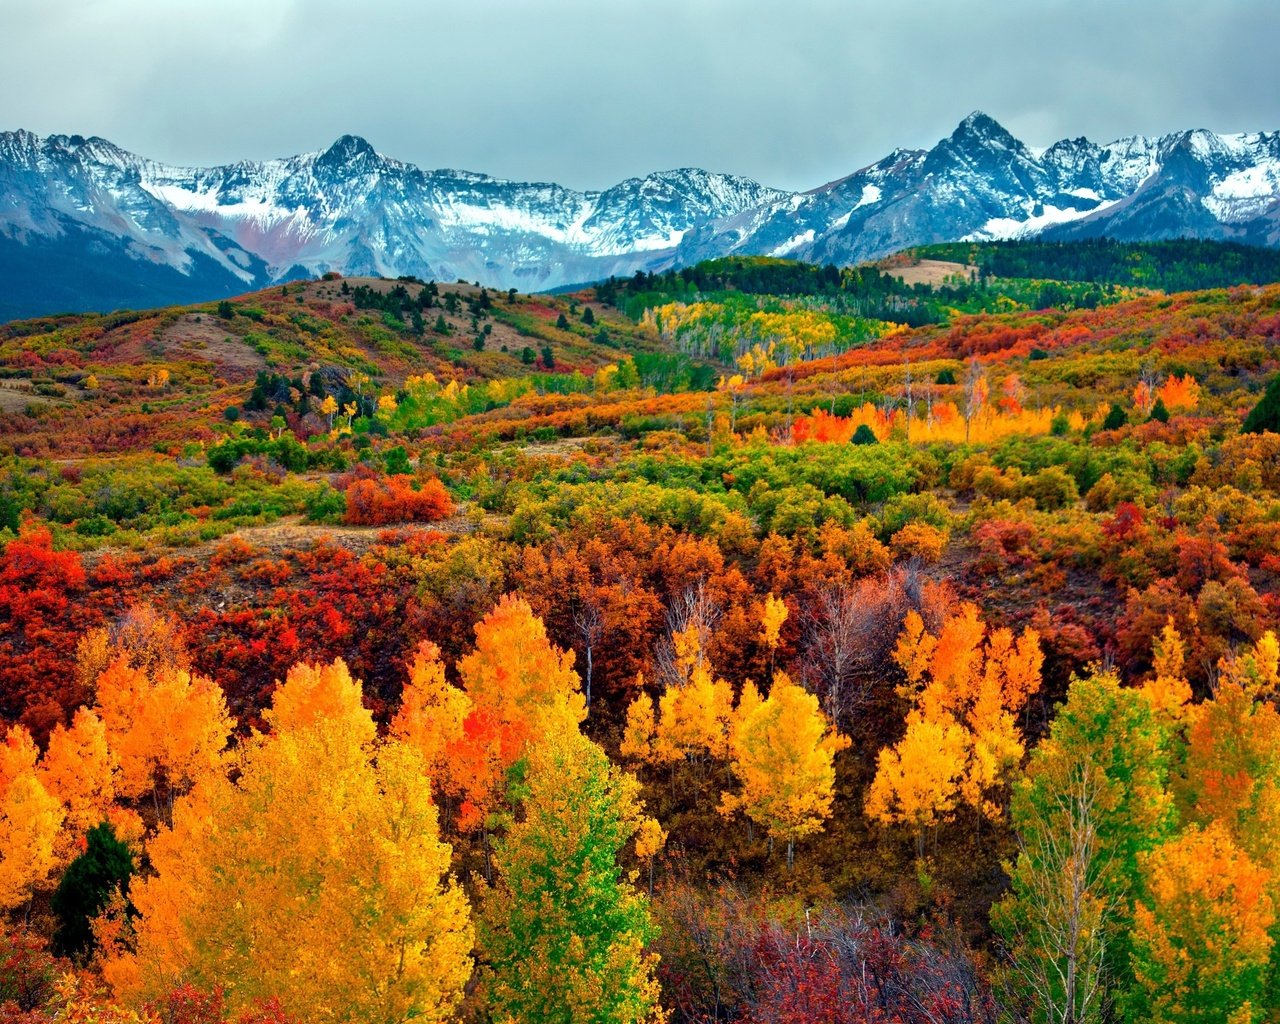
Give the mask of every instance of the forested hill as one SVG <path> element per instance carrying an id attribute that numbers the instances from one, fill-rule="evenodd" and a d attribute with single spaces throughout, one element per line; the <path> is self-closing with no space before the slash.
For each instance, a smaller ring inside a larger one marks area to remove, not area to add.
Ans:
<path id="1" fill-rule="evenodd" d="M 1236 244 L 1195 240 L 1133 243 L 1104 239 L 1075 242 L 1025 241 L 939 244 L 911 249 L 876 263 L 847 268 L 764 257 L 726 257 L 659 274 L 639 272 L 627 280 L 610 279 L 595 286 L 596 297 L 637 319 L 646 309 L 674 301 L 689 301 L 735 293 L 752 296 L 821 298 L 828 307 L 860 316 L 911 326 L 949 322 L 956 313 L 986 313 L 1047 308 L 1092 308 L 1148 291 L 1178 292 L 1280 281 L 1280 252 Z"/>
<path id="2" fill-rule="evenodd" d="M 915 258 L 958 262 L 978 267 L 983 278 L 1029 278 L 1117 285 L 1176 292 L 1250 284 L 1265 284 L 1280 280 L 1280 251 L 1233 243 L 1185 239 L 1155 242 L 1127 242 L 1103 238 L 1074 242 L 1026 240 L 978 243 L 944 243 L 907 250 Z"/>

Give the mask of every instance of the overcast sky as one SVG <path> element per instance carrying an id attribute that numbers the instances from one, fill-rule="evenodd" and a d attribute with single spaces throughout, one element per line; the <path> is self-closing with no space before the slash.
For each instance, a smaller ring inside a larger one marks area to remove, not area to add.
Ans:
<path id="1" fill-rule="evenodd" d="M 0 128 L 102 136 L 143 155 L 179 164 L 209 164 L 322 149 L 343 133 L 361 134 L 383 153 L 427 167 L 459 167 L 514 178 L 596 189 L 651 170 L 690 165 L 745 174 L 772 185 L 803 190 L 844 175 L 899 147 L 931 146 L 972 109 L 983 109 L 1032 146 L 1084 134 L 1098 141 L 1200 126 L 1223 132 L 1280 129 L 1280 3 L 1275 0 L 897 0 L 763 3 L 750 0 L 594 0 L 458 0 L 449 4 L 400 0 L 0 0 Z"/>

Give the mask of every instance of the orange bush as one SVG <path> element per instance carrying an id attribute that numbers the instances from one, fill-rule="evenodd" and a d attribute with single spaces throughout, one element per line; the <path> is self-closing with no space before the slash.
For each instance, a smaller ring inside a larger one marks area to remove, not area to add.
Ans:
<path id="1" fill-rule="evenodd" d="M 452 503 L 445 489 L 438 479 L 427 480 L 417 491 L 412 487 L 410 479 L 401 475 L 375 479 L 360 479 L 351 483 L 346 492 L 347 503 L 344 520 L 347 524 L 377 526 L 403 522 L 432 522 L 446 518 L 452 511 Z"/>

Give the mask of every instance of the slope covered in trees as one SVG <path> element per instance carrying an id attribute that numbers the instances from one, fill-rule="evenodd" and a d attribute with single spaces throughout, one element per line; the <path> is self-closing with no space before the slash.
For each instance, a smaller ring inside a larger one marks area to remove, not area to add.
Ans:
<path id="1" fill-rule="evenodd" d="M 999 291 L 1000 313 L 947 308 L 944 321 L 916 327 L 859 312 L 824 269 L 766 261 L 597 292 L 539 298 L 410 281 L 321 281 L 196 308 L 7 325 L 0 352 L 0 905 L 0 1016 L 12 1021 L 570 1021 L 1268 1021 L 1277 1015 L 1280 801 L 1280 438 L 1270 417 L 1280 368 L 1280 285 L 1150 294 L 1118 289 L 1095 308 L 1037 308 Z"/>

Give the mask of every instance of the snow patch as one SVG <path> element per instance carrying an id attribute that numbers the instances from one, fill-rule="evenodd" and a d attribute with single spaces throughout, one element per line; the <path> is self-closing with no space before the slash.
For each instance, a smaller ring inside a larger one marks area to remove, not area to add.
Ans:
<path id="1" fill-rule="evenodd" d="M 882 191 L 878 186 L 871 184 L 865 184 L 860 199 L 853 209 L 856 210 L 864 206 L 870 205 L 880 200 L 882 196 Z"/>
<path id="2" fill-rule="evenodd" d="M 814 241 L 815 233 L 813 229 L 809 229 L 794 236 L 771 251 L 770 256 L 781 257 L 794 252 L 802 247 Z"/>
<path id="3" fill-rule="evenodd" d="M 1045 205 L 1041 214 L 1018 220 L 1014 218 L 991 218 L 979 229 L 963 237 L 962 241 L 1006 240 L 1033 236 L 1052 226 L 1077 220 L 1114 205 L 1115 201 L 1103 201 L 1093 209 L 1083 210 Z"/>
<path id="4" fill-rule="evenodd" d="M 1245 220 L 1262 214 L 1270 204 L 1280 198 L 1280 160 L 1266 160 L 1255 165 L 1230 174 L 1214 185 L 1211 194 L 1203 198 L 1202 203 L 1217 219 L 1225 221 Z"/>

